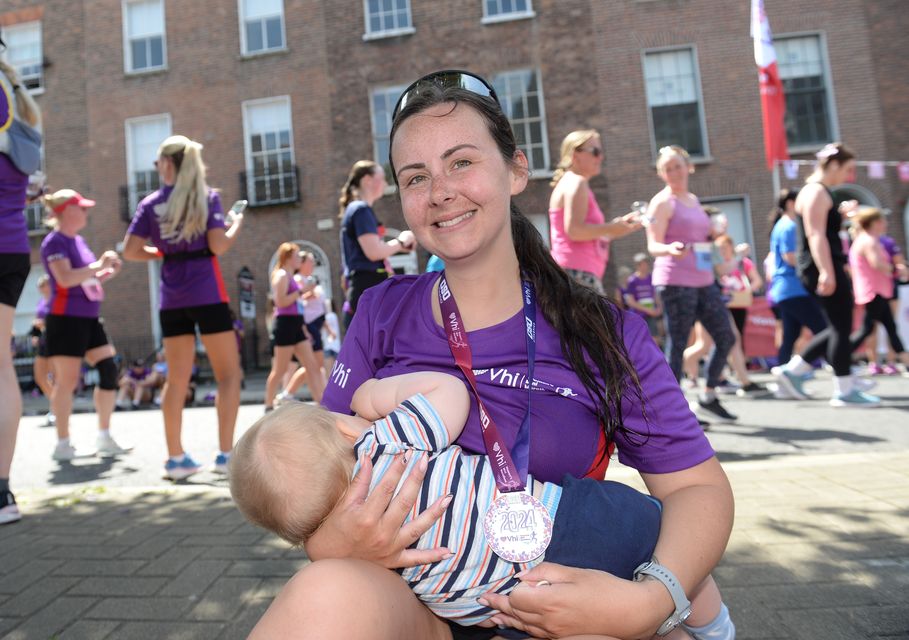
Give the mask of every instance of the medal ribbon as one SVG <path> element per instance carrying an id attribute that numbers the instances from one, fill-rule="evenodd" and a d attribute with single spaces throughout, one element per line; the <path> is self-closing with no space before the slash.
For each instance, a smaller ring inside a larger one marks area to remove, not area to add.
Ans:
<path id="1" fill-rule="evenodd" d="M 528 371 L 527 380 L 528 396 L 527 409 L 511 453 L 508 449 L 495 422 L 491 417 L 480 397 L 472 367 L 472 354 L 462 319 L 443 272 L 440 279 L 438 290 L 439 302 L 450 349 L 457 365 L 467 380 L 477 402 L 484 443 L 487 455 L 491 463 L 496 484 L 500 492 L 505 493 L 524 490 L 529 466 L 530 410 L 534 377 L 536 304 L 534 286 L 527 280 L 522 281 L 523 310 L 528 356 Z"/>

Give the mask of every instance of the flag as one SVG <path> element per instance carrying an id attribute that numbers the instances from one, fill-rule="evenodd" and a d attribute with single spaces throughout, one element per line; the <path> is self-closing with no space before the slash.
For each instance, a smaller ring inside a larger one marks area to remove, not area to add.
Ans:
<path id="1" fill-rule="evenodd" d="M 784 173 L 787 179 L 794 180 L 798 178 L 799 169 L 799 165 L 797 161 L 791 160 L 785 160 L 783 163 Z"/>
<path id="2" fill-rule="evenodd" d="M 785 99 L 776 59 L 769 22 L 765 11 L 763 0 L 752 0 L 751 21 L 751 33 L 754 44 L 754 56 L 759 72 L 763 127 L 766 160 L 768 168 L 772 168 L 775 161 L 789 158 L 784 122 L 785 110 Z"/>
<path id="3" fill-rule="evenodd" d="M 898 174 L 901 182 L 909 182 L 909 162 L 901 162 L 898 166 Z"/>
<path id="4" fill-rule="evenodd" d="M 885 167 L 884 162 L 878 161 L 873 161 L 868 163 L 868 172 L 869 178 L 874 179 L 885 179 Z"/>

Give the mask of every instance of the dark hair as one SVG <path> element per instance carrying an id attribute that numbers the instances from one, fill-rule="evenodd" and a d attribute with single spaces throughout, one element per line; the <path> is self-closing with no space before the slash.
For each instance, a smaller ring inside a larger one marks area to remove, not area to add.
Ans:
<path id="1" fill-rule="evenodd" d="M 631 401 L 643 407 L 644 394 L 636 371 L 632 363 L 622 336 L 623 316 L 619 308 L 609 299 L 578 283 L 554 261 L 536 228 L 512 202 L 510 210 L 511 233 L 521 272 L 535 287 L 540 308 L 545 318 L 559 335 L 562 352 L 595 403 L 598 419 L 602 422 L 607 438 L 612 438 L 617 429 L 624 429 L 622 415 L 622 401 L 627 392 Z M 435 105 L 446 103 L 452 104 L 452 111 L 461 103 L 482 115 L 505 162 L 514 167 L 517 144 L 508 119 L 494 100 L 460 88 L 433 86 L 410 99 L 397 115 L 392 125 L 389 141 L 391 149 L 397 130 L 406 119 Z M 390 159 L 392 175 L 397 185 L 397 178 L 393 163 Z M 603 380 L 601 385 L 597 380 L 597 374 Z"/>
<path id="2" fill-rule="evenodd" d="M 373 175 L 379 166 L 376 162 L 369 160 L 359 160 L 352 167 L 345 183 L 341 190 L 341 195 L 339 199 L 339 218 L 343 218 L 346 208 L 351 201 L 355 200 L 353 190 L 359 188 L 362 179 L 367 175 Z"/>
<path id="3" fill-rule="evenodd" d="M 783 188 L 779 193 L 776 205 L 769 212 L 768 217 L 769 233 L 771 233 L 776 224 L 785 213 L 787 203 L 791 201 L 795 202 L 799 189 L 793 189 Z"/>
<path id="4" fill-rule="evenodd" d="M 823 147 L 816 155 L 818 162 L 818 167 L 823 170 L 827 169 L 834 162 L 841 165 L 855 158 L 855 153 L 841 142 L 832 142 Z"/>

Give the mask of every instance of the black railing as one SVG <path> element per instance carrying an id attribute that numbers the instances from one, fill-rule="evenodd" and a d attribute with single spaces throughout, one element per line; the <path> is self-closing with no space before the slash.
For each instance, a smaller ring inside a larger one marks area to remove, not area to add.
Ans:
<path id="1" fill-rule="evenodd" d="M 299 169 L 297 165 L 290 165 L 286 171 L 272 172 L 265 171 L 254 173 L 244 171 L 239 173 L 239 178 L 241 198 L 248 200 L 250 207 L 259 207 L 298 202 L 300 198 L 299 189 Z"/>

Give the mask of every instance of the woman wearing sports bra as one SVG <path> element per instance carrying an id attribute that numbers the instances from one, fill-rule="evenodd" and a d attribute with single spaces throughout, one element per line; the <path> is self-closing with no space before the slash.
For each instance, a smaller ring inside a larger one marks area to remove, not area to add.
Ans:
<path id="1" fill-rule="evenodd" d="M 608 260 L 610 241 L 627 235 L 641 228 L 636 213 L 630 213 L 607 222 L 589 186 L 589 180 L 601 173 L 604 158 L 600 134 L 593 129 L 575 131 L 567 135 L 561 144 L 561 159 L 551 182 L 553 189 L 549 203 L 551 254 L 555 261 L 579 282 L 604 295 L 602 280 Z"/>
<path id="2" fill-rule="evenodd" d="M 652 221 L 647 228 L 648 250 L 654 257 L 653 283 L 662 297 L 667 337 L 665 350 L 670 366 L 677 379 L 683 374 L 683 357 L 691 329 L 699 320 L 716 344 L 707 364 L 707 377 L 704 390 L 699 394 L 697 406 L 699 412 L 724 421 L 737 420 L 720 403 L 715 392 L 729 352 L 736 341 L 719 286 L 715 282 L 712 248 L 712 232 L 710 219 L 696 196 L 688 191 L 689 176 L 694 170 L 687 152 L 680 147 L 673 145 L 660 149 L 656 165 L 658 174 L 666 185 L 649 203 L 648 216 Z"/>
<path id="3" fill-rule="evenodd" d="M 301 265 L 300 247 L 294 243 L 285 242 L 278 248 L 278 258 L 271 276 L 271 287 L 273 300 L 275 305 L 273 334 L 274 338 L 274 351 L 271 370 L 266 383 L 265 410 L 269 411 L 273 408 L 276 392 L 294 354 L 305 369 L 307 381 L 314 400 L 320 403 L 324 386 L 320 369 L 313 352 L 312 343 L 304 325 L 304 318 L 298 303 L 306 291 L 310 290 L 312 286 L 301 287 L 294 275 Z"/>
<path id="4" fill-rule="evenodd" d="M 202 467 L 184 451 L 181 438 L 183 410 L 195 359 L 195 335 L 198 328 L 218 386 L 216 401 L 219 426 L 219 447 L 213 471 L 225 474 L 232 445 L 242 376 L 229 305 L 229 301 L 218 258 L 235 243 L 242 221 L 242 214 L 229 210 L 226 221 L 218 192 L 208 187 L 201 155 L 202 145 L 182 135 L 175 135 L 164 140 L 159 147 L 156 165 L 163 186 L 140 202 L 125 237 L 123 255 L 126 260 L 145 261 L 163 259 L 159 315 L 168 370 L 166 383 L 162 392 L 162 409 L 169 460 L 165 463 L 165 477 L 174 480 L 183 479 L 199 471 Z"/>

